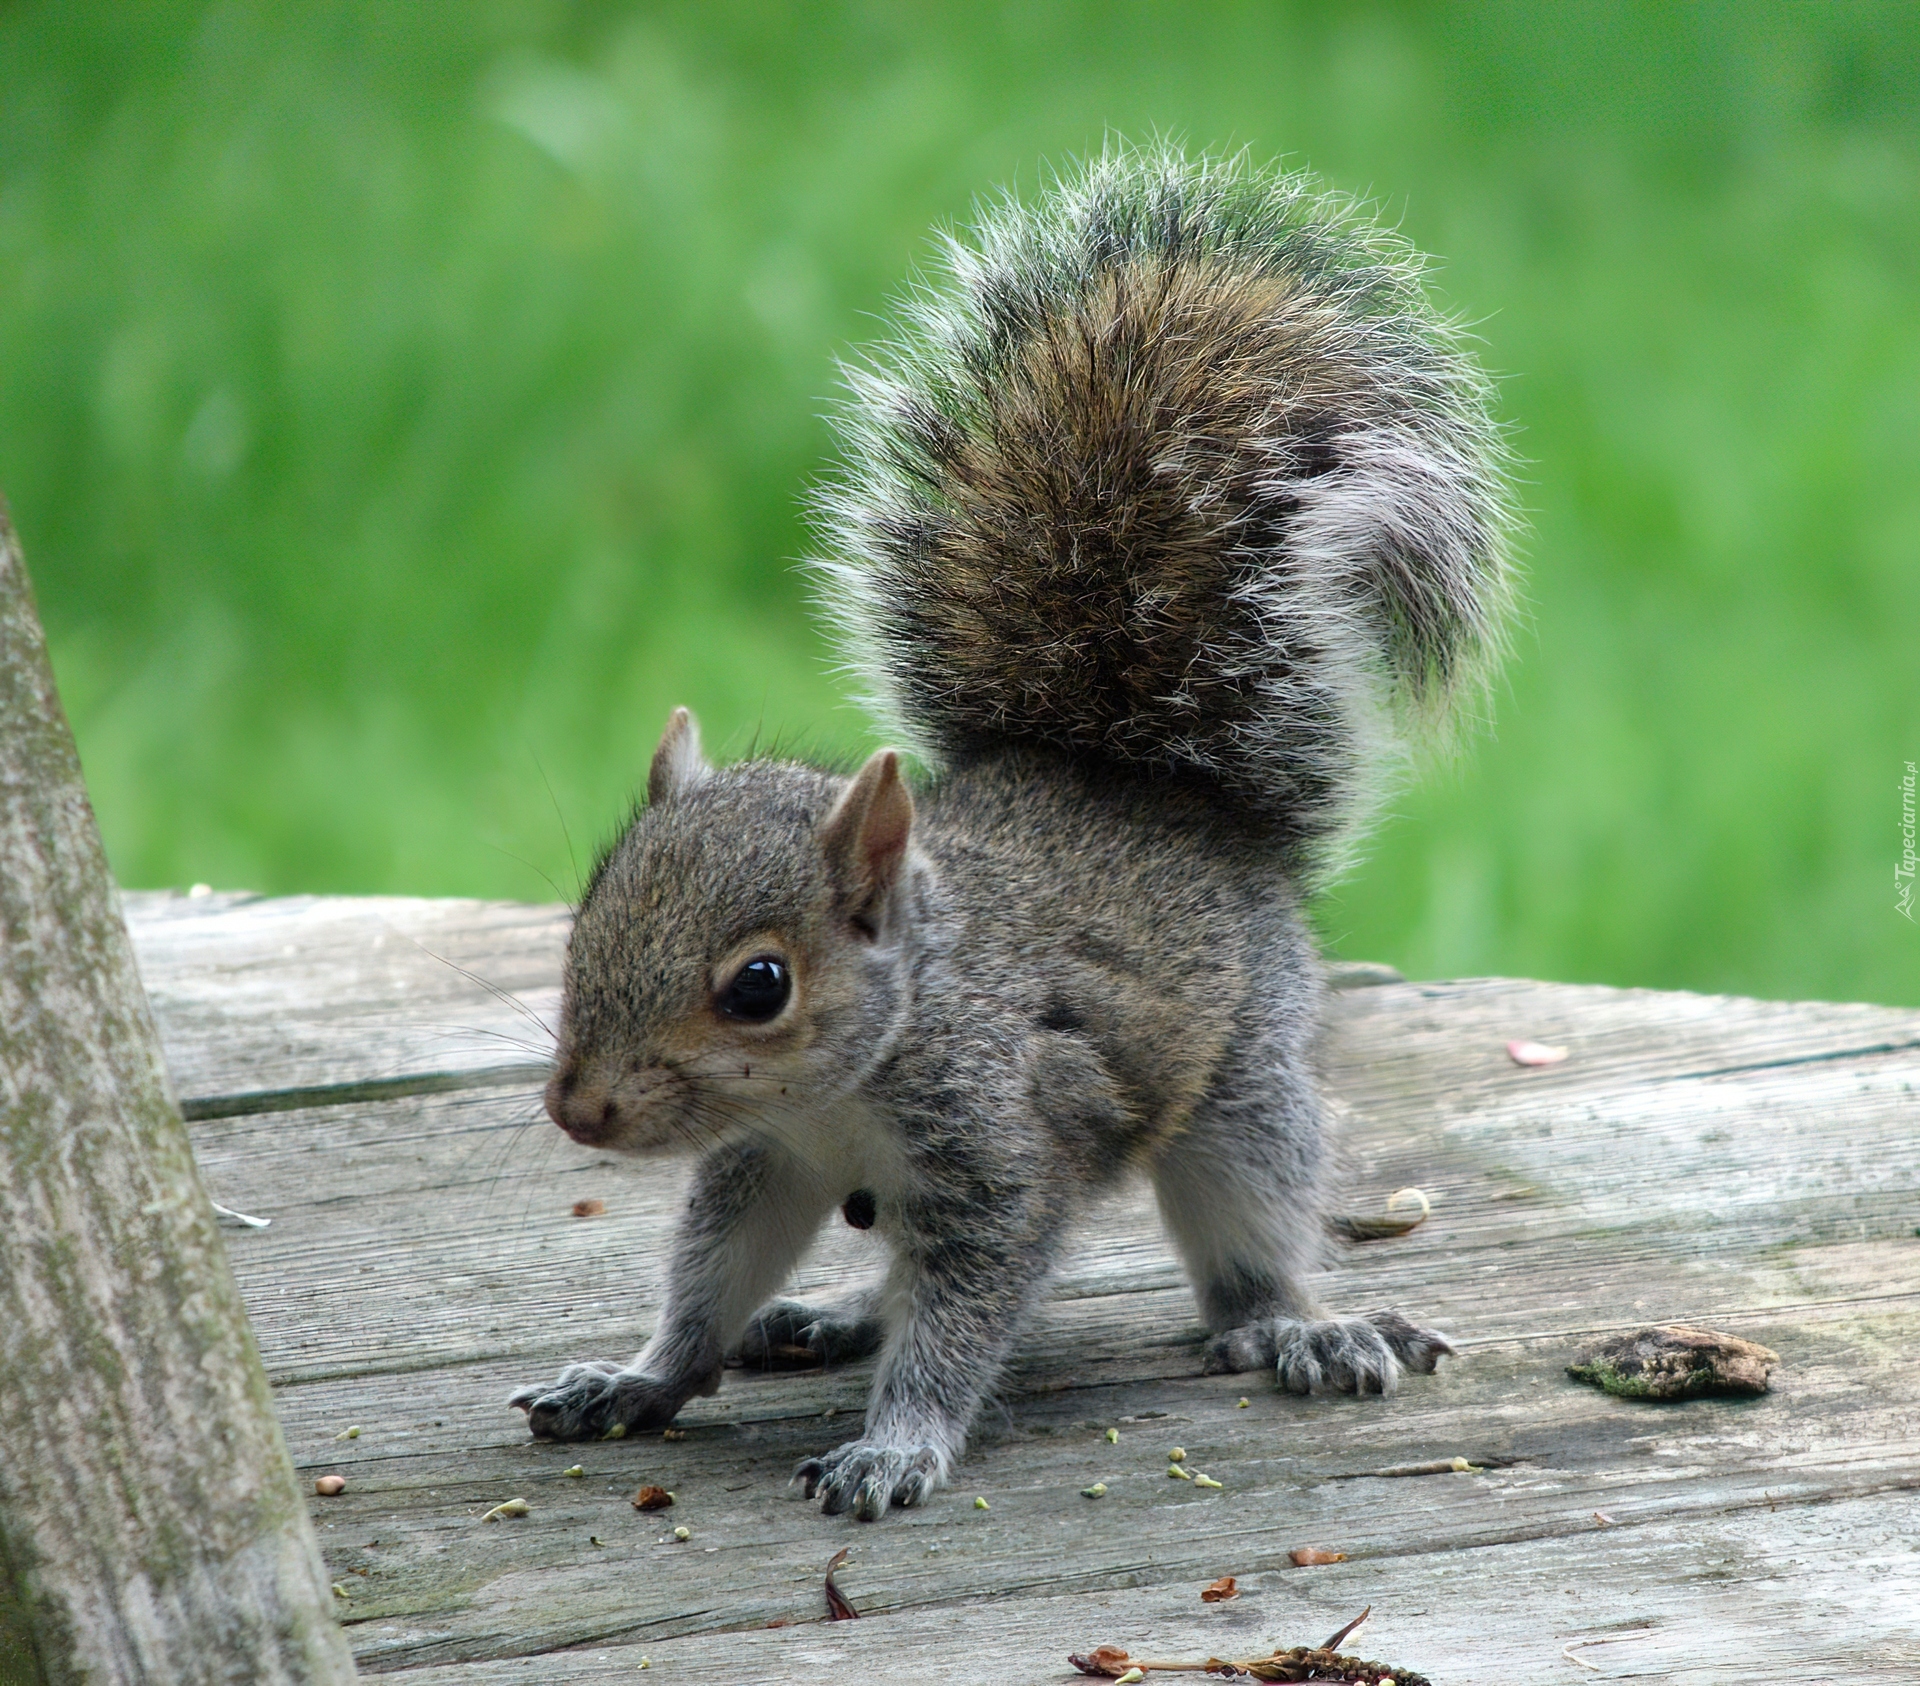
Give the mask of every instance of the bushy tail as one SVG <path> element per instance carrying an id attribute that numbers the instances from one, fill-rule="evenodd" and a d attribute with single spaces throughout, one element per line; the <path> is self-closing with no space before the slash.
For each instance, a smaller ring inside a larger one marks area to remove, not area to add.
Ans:
<path id="1" fill-rule="evenodd" d="M 1256 813 L 1308 862 L 1352 830 L 1407 731 L 1436 723 L 1449 699 L 1487 670 L 1508 598 L 1501 446 L 1484 380 L 1422 292 L 1418 254 L 1309 178 L 1220 161 L 1114 152 L 1029 205 L 1009 202 L 985 217 L 969 241 L 947 240 L 945 284 L 905 304 L 901 336 L 846 373 L 853 393 L 840 421 L 849 467 L 822 499 L 831 553 L 818 563 L 828 608 L 887 723 L 938 765 L 1027 744 L 1210 784 L 1221 797 Z"/>

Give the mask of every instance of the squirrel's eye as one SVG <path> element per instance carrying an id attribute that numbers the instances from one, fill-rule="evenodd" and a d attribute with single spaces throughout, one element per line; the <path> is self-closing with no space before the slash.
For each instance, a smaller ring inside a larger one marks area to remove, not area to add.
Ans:
<path id="1" fill-rule="evenodd" d="M 727 1017 L 750 1022 L 766 1022 L 777 1016 L 785 1006 L 791 993 L 791 977 L 786 963 L 777 957 L 766 955 L 749 960 L 717 995 L 717 1007 Z"/>

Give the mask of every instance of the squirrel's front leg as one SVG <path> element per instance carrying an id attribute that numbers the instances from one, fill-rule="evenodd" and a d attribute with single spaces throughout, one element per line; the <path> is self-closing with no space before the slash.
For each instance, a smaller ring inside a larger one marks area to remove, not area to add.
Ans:
<path id="1" fill-rule="evenodd" d="M 891 1505 L 916 1505 L 942 1486 L 963 1449 L 973 1414 L 1004 1363 L 1008 1350 L 1052 1263 L 1061 1223 L 1042 1189 L 999 1186 L 988 1201 L 967 1167 L 946 1160 L 886 1226 L 897 1250 L 885 1297 L 897 1315 L 880 1359 L 862 1437 L 802 1463 L 796 1474 L 829 1515 L 850 1510 L 859 1520 L 878 1520 Z"/>
<path id="2" fill-rule="evenodd" d="M 554 1382 L 521 1388 L 508 1401 L 526 1412 L 534 1436 L 559 1440 L 598 1439 L 616 1426 L 640 1430 L 664 1426 L 694 1393 L 713 1393 L 719 1385 L 722 1357 L 762 1300 L 783 1281 L 835 1202 L 813 1169 L 783 1150 L 764 1143 L 723 1147 L 708 1155 L 696 1169 L 674 1249 L 666 1305 L 651 1341 L 629 1364 L 593 1360 L 566 1366 Z"/>

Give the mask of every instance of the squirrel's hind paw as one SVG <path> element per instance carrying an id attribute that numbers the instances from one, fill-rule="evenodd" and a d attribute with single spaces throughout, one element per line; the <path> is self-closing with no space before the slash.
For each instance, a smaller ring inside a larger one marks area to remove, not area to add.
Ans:
<path id="1" fill-rule="evenodd" d="M 739 1358 L 744 1367 L 755 1369 L 811 1368 L 856 1360 L 875 1353 L 884 1341 L 885 1327 L 879 1317 L 857 1310 L 811 1307 L 795 1301 L 777 1300 L 762 1308 L 751 1320 L 739 1345 Z"/>
<path id="2" fill-rule="evenodd" d="M 669 1423 L 690 1391 L 607 1361 L 587 1361 L 566 1366 L 552 1384 L 523 1387 L 509 1397 L 508 1404 L 526 1411 L 530 1430 L 536 1438 L 575 1442 L 603 1437 L 616 1426 L 627 1429 L 657 1428 Z"/>
<path id="3" fill-rule="evenodd" d="M 1265 1319 L 1227 1332 L 1210 1347 L 1204 1369 L 1210 1374 L 1234 1373 L 1272 1367 L 1281 1386 L 1298 1395 L 1329 1392 L 1388 1395 L 1396 1390 L 1401 1367 L 1431 1373 L 1440 1357 L 1455 1350 L 1443 1335 L 1416 1326 L 1396 1312 L 1384 1311 L 1365 1316 L 1310 1321 L 1285 1317 Z"/>
<path id="4" fill-rule="evenodd" d="M 820 1497 L 823 1514 L 833 1515 L 850 1510 L 859 1521 L 874 1521 L 883 1516 L 891 1505 L 916 1506 L 945 1484 L 947 1459 L 934 1446 L 891 1447 L 864 1440 L 845 1443 L 821 1456 L 804 1460 L 794 1472 L 808 1498 Z"/>

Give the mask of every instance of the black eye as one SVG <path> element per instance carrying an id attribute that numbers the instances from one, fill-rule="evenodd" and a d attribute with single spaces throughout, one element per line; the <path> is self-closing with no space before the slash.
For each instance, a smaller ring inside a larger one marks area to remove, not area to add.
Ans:
<path id="1" fill-rule="evenodd" d="M 761 1023 L 771 1020 L 782 1011 L 791 994 L 791 978 L 786 962 L 766 954 L 750 960 L 738 970 L 730 982 L 718 993 L 717 1006 L 725 1016 L 742 1021 Z"/>

